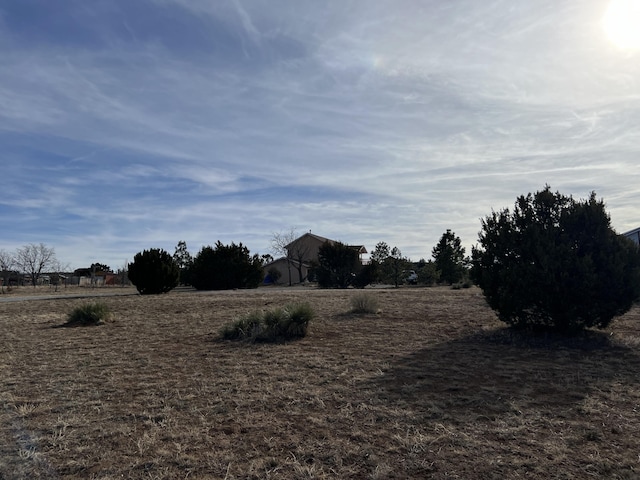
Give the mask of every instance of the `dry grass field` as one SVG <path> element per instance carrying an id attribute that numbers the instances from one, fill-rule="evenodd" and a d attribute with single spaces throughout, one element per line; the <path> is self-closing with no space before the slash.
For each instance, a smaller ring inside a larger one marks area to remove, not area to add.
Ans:
<path id="1" fill-rule="evenodd" d="M 584 342 L 568 342 L 551 338 L 528 341 L 512 336 L 488 309 L 478 289 L 412 288 L 367 291 L 379 299 L 379 314 L 349 315 L 352 290 L 280 289 L 201 293 L 185 291 L 145 297 L 135 295 L 100 298 L 112 311 L 112 320 L 97 327 L 59 328 L 73 308 L 96 299 L 65 298 L 0 302 L 0 479 L 277 479 L 334 478 L 533 479 L 640 479 L 640 310 L 636 308 Z M 305 339 L 285 344 L 254 344 L 222 342 L 217 333 L 223 324 L 255 309 L 268 309 L 301 300 L 310 302 L 317 314 Z"/>

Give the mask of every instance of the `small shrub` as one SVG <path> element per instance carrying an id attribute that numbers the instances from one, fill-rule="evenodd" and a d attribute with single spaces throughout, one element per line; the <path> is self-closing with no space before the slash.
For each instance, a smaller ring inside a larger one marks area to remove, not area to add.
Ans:
<path id="1" fill-rule="evenodd" d="M 224 326 L 221 331 L 222 338 L 228 340 L 239 340 L 269 342 L 299 338 L 306 336 L 308 324 L 315 314 L 311 306 L 305 302 L 298 304 L 289 304 L 284 307 L 262 312 L 256 311 L 242 317 L 228 325 Z"/>
<path id="2" fill-rule="evenodd" d="M 109 318 L 110 314 L 109 310 L 106 304 L 98 302 L 83 305 L 74 309 L 68 316 L 65 326 L 80 326 L 101 325 Z"/>
<path id="3" fill-rule="evenodd" d="M 221 331 L 222 337 L 227 340 L 231 340 L 244 339 L 256 336 L 257 332 L 261 327 L 263 319 L 262 313 L 259 311 L 254 311 L 223 327 Z"/>
<path id="4" fill-rule="evenodd" d="M 276 339 L 285 336 L 289 321 L 288 313 L 285 306 L 285 308 L 278 308 L 266 311 L 263 315 L 264 329 L 258 337 L 257 340 L 267 341 L 270 339 Z"/>
<path id="5" fill-rule="evenodd" d="M 377 298 L 370 294 L 366 294 L 362 293 L 353 296 L 350 301 L 351 305 L 351 313 L 359 314 L 376 313 L 378 312 L 378 303 Z"/>
<path id="6" fill-rule="evenodd" d="M 306 336 L 308 324 L 315 314 L 311 306 L 307 303 L 299 303 L 295 304 L 289 304 L 284 309 L 285 314 L 284 319 L 280 324 L 283 328 L 285 339 L 296 338 L 301 338 Z"/>

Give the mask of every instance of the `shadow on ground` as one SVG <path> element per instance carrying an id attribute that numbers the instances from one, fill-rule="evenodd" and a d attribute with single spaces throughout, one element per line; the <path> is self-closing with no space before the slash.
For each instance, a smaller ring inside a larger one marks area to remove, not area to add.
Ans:
<path id="1" fill-rule="evenodd" d="M 518 413 L 527 409 L 558 410 L 574 407 L 595 390 L 607 389 L 613 383 L 636 385 L 640 368 L 640 358 L 635 350 L 613 341 L 605 333 L 591 332 L 587 338 L 568 340 L 558 337 L 536 337 L 532 339 L 520 336 L 507 329 L 497 329 L 438 344 L 421 350 L 396 362 L 382 375 L 373 380 L 373 389 L 401 407 L 419 411 L 427 418 L 492 418 L 507 413 Z"/>

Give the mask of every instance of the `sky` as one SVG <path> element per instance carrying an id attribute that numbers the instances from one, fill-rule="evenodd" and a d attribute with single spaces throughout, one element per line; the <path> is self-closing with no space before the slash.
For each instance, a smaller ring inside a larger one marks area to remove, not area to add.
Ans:
<path id="1" fill-rule="evenodd" d="M 483 216 L 513 205 L 517 196 L 543 189 L 546 184 L 566 195 L 586 199 L 592 190 L 605 201 L 614 229 L 621 233 L 640 226 L 640 38 L 640 16 L 627 11 L 618 16 L 608 0 L 343 0 L 337 1 L 289 0 L 0 0 L 0 250 L 11 251 L 32 242 L 54 248 L 58 259 L 72 269 L 98 262 L 120 269 L 143 249 L 162 248 L 171 253 L 182 239 L 193 255 L 204 245 L 242 243 L 253 253 L 269 253 L 273 233 L 297 230 L 372 249 L 382 240 L 413 260 L 431 257 L 431 250 L 448 228 L 460 237 L 468 253 L 477 241 Z"/>

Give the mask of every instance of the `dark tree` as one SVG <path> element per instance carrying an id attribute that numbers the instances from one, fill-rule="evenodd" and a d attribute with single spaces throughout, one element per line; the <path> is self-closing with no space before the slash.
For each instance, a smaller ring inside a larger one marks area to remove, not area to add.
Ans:
<path id="1" fill-rule="evenodd" d="M 387 278 L 393 283 L 397 289 L 401 283 L 403 283 L 406 271 L 411 265 L 410 261 L 405 257 L 402 254 L 398 247 L 393 247 L 389 255 L 385 261 L 383 267 L 387 274 Z"/>
<path id="2" fill-rule="evenodd" d="M 191 285 L 191 268 L 193 263 L 193 259 L 187 248 L 187 245 L 185 241 L 179 241 L 175 248 L 173 259 L 178 266 L 180 271 L 180 275 L 179 282 L 184 285 Z"/>
<path id="3" fill-rule="evenodd" d="M 411 266 L 410 260 L 403 256 L 399 248 L 395 247 L 391 248 L 386 242 L 378 242 L 371 253 L 370 258 L 371 272 L 368 274 L 373 278 L 371 283 L 380 282 L 387 282 L 393 284 L 397 287 L 404 281 L 407 271 Z"/>
<path id="4" fill-rule="evenodd" d="M 257 288 L 263 279 L 263 271 L 261 259 L 258 254 L 250 255 L 249 249 L 241 243 L 237 245 L 233 243 L 227 246 L 218 241 L 214 247 L 204 246 L 194 259 L 191 271 L 191 283 L 198 290 L 222 290 L 238 288 Z"/>
<path id="5" fill-rule="evenodd" d="M 274 261 L 274 257 L 270 254 L 266 253 L 268 254 L 264 254 L 260 255 L 260 259 L 262 263 L 263 266 L 267 265 L 273 262 Z"/>
<path id="6" fill-rule="evenodd" d="M 140 294 L 156 294 L 165 293 L 173 289 L 178 285 L 179 275 L 179 268 L 169 253 L 162 249 L 151 249 L 135 254 L 133 262 L 128 265 L 128 277 L 132 284 L 135 285 Z"/>
<path id="7" fill-rule="evenodd" d="M 439 281 L 440 277 L 439 273 L 433 260 L 428 261 L 421 259 L 416 266 L 417 267 L 418 283 L 430 286 L 435 284 Z"/>
<path id="8" fill-rule="evenodd" d="M 381 282 L 386 281 L 387 277 L 386 267 L 385 263 L 390 255 L 390 248 L 386 242 L 378 242 L 369 257 L 369 265 L 371 265 L 371 271 L 372 279 L 371 283 Z"/>
<path id="9" fill-rule="evenodd" d="M 109 265 L 98 263 L 93 263 L 90 268 L 90 270 L 94 273 L 104 272 L 105 273 L 113 273 L 113 271 Z"/>
<path id="10" fill-rule="evenodd" d="M 326 242 L 318 249 L 318 265 L 316 271 L 318 285 L 323 288 L 347 288 L 353 280 L 355 275 L 361 267 L 358 251 L 351 247 L 340 242 Z"/>
<path id="11" fill-rule="evenodd" d="M 4 287 L 5 285 L 9 286 L 13 267 L 15 263 L 14 256 L 8 252 L 4 250 L 0 250 L 0 274 L 3 276 L 0 279 L 0 292 L 4 293 Z"/>
<path id="12" fill-rule="evenodd" d="M 391 251 L 389 245 L 384 242 L 378 242 L 373 250 L 370 255 L 370 261 L 379 264 L 383 264 L 385 260 L 389 257 Z"/>
<path id="13" fill-rule="evenodd" d="M 626 312 L 640 295 L 640 251 L 633 242 L 613 230 L 603 202 L 593 192 L 587 200 L 579 201 L 552 191 L 547 185 L 544 190 L 517 198 L 513 212 L 506 209 L 486 217 L 482 222 L 482 230 L 479 235 L 480 246 L 473 248 L 472 276 L 483 292 L 490 306 L 497 312 L 500 319 L 512 326 L 555 331 L 572 335 L 590 327 L 606 328 L 613 318 Z"/>
<path id="14" fill-rule="evenodd" d="M 377 276 L 378 266 L 374 263 L 370 263 L 366 265 L 363 265 L 355 275 L 352 281 L 352 285 L 357 288 L 364 288 L 368 285 L 375 283 Z"/>
<path id="15" fill-rule="evenodd" d="M 441 281 L 451 284 L 461 281 L 463 279 L 465 271 L 465 250 L 461 245 L 461 240 L 448 228 L 436 246 L 433 248 L 432 253 L 436 269 L 439 273 L 439 277 Z"/>

